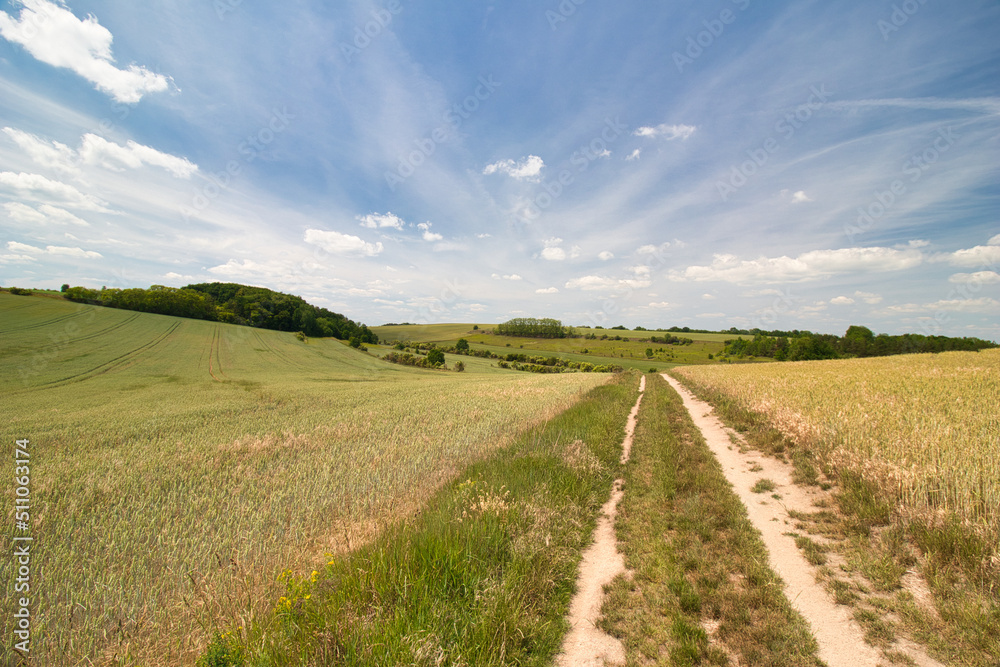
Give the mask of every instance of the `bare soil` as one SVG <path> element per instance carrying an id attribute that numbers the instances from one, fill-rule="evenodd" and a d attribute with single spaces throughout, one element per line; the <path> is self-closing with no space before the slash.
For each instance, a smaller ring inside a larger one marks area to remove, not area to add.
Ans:
<path id="1" fill-rule="evenodd" d="M 663 375 L 682 398 L 685 406 L 721 465 L 726 476 L 747 509 L 750 520 L 761 533 L 771 557 L 770 566 L 784 580 L 786 596 L 793 606 L 809 623 L 820 648 L 819 655 L 830 667 L 872 667 L 889 664 L 880 651 L 865 642 L 863 628 L 853 619 L 851 607 L 837 604 L 816 579 L 816 570 L 797 547 L 793 535 L 795 521 L 788 516 L 790 511 L 815 512 L 817 500 L 830 502 L 829 493 L 813 487 L 800 487 L 792 482 L 792 466 L 751 450 L 741 451 L 742 437 L 725 426 L 713 413 L 710 405 L 696 398 L 673 378 Z M 905 653 L 920 667 L 939 667 L 939 663 L 930 658 L 914 643 L 903 641 L 892 647 L 894 651 Z M 762 479 L 773 481 L 774 488 L 761 494 L 750 490 Z"/>
<path id="2" fill-rule="evenodd" d="M 556 657 L 556 666 L 561 667 L 602 667 L 606 665 L 623 665 L 626 661 L 625 651 L 621 641 L 604 632 L 597 627 L 604 598 L 604 587 L 610 584 L 618 575 L 627 574 L 623 556 L 618 550 L 614 524 L 618 504 L 624 495 L 623 480 L 615 480 L 609 500 L 603 506 L 593 536 L 593 544 L 584 552 L 577 581 L 577 591 L 572 600 L 568 619 L 571 629 L 564 641 L 561 653 Z M 626 463 L 629 457 L 646 378 L 642 377 L 640 383 L 640 395 L 628 418 L 625 437 L 623 441 L 621 463 Z"/>

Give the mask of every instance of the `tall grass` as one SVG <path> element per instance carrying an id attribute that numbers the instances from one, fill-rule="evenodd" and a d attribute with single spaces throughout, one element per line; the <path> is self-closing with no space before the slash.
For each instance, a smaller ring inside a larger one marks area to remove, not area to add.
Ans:
<path id="1" fill-rule="evenodd" d="M 509 444 L 518 434 L 573 404 L 583 392 L 607 380 L 607 376 L 573 375 L 560 376 L 437 374 L 385 365 L 336 341 L 298 341 L 290 334 L 73 305 L 51 300 L 22 300 L 0 298 L 0 383 L 5 440 L 32 439 L 32 529 L 38 556 L 33 562 L 33 655 L 40 664 L 182 664 L 201 653 L 221 619 L 262 612 L 282 595 L 278 572 L 308 573 L 326 561 L 324 553 L 337 554 L 371 541 L 384 527 L 418 511 L 432 494 L 468 465 Z M 4 634 L 11 615 L 11 595 L 0 598 Z M 0 581 L 13 581 L 12 559 L 0 560 Z M 3 488 L 5 506 L 13 508 L 13 486 Z"/>
<path id="2" fill-rule="evenodd" d="M 788 437 L 810 447 L 832 469 L 857 474 L 898 499 L 905 511 L 931 514 L 946 512 L 993 536 L 1000 535 L 1000 367 L 1000 350 L 837 361 L 685 368 L 675 371 L 681 378 L 723 394 L 746 409 L 763 414 Z"/>
<path id="3" fill-rule="evenodd" d="M 866 586 L 840 581 L 832 570 L 825 573 L 839 602 L 858 606 L 858 613 L 892 610 L 887 628 L 898 621 L 952 664 L 994 665 L 1000 649 L 996 628 L 1000 626 L 1000 415 L 1000 349 L 856 360 L 677 369 L 676 374 L 736 425 L 750 427 L 751 441 L 768 450 L 791 454 L 801 478 L 809 478 L 813 460 L 837 483 L 838 515 L 825 512 L 799 517 L 836 542 L 849 564 L 869 578 Z M 929 608 L 907 589 L 902 576 L 916 566 L 933 595 Z M 866 597 L 860 603 L 851 586 Z"/>
<path id="4" fill-rule="evenodd" d="M 768 551 L 701 434 L 688 415 L 679 395 L 659 376 L 648 376 L 646 396 L 640 410 L 630 464 L 625 471 L 626 492 L 618 513 L 617 532 L 633 579 L 620 578 L 612 584 L 604 609 L 606 629 L 624 640 L 629 665 L 722 665 L 815 666 L 821 664 L 816 655 L 818 648 L 806 622 L 792 607 L 782 591 L 782 583 L 768 565 Z"/>
<path id="5" fill-rule="evenodd" d="M 329 560 L 304 578 L 283 573 L 284 595 L 271 599 L 272 609 L 219 630 L 212 648 L 238 656 L 231 665 L 290 665 L 313 664 L 364 665 L 548 665 L 559 648 L 579 557 L 616 467 L 618 451 L 628 407 L 636 394 L 637 379 L 633 374 L 596 389 L 567 411 L 531 430 L 484 461 L 471 465 L 429 501 L 419 516 L 403 518 L 365 547 Z"/>

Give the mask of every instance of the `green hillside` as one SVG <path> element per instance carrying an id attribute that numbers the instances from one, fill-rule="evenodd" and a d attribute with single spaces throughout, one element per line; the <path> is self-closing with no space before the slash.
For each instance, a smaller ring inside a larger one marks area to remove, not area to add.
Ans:
<path id="1" fill-rule="evenodd" d="M 668 345 L 650 342 L 650 336 L 664 337 L 672 334 L 654 331 L 576 328 L 577 337 L 557 338 L 532 338 L 495 335 L 490 324 L 471 324 L 390 325 L 371 328 L 383 344 L 395 341 L 418 343 L 434 343 L 444 347 L 454 346 L 460 338 L 466 339 L 474 349 L 484 349 L 502 355 L 513 352 L 556 356 L 571 361 L 584 361 L 596 364 L 612 364 L 645 371 L 650 369 L 665 370 L 680 365 L 712 363 L 724 350 L 724 341 L 741 337 L 732 334 L 710 333 L 678 333 L 674 335 L 693 340 L 691 345 Z M 653 356 L 647 356 L 646 350 L 652 350 Z"/>
<path id="2" fill-rule="evenodd" d="M 282 592 L 275 576 L 286 568 L 307 573 L 330 552 L 340 552 L 414 509 L 451 476 L 511 441 L 513 437 L 573 403 L 582 392 L 607 381 L 607 374 L 535 375 L 472 365 L 463 373 L 415 369 L 390 364 L 333 339 L 298 340 L 290 333 L 71 303 L 51 296 L 16 296 L 0 292 L 0 410 L 5 443 L 24 438 L 31 440 L 32 532 L 37 544 L 45 545 L 31 565 L 45 575 L 33 628 L 41 664 L 81 664 L 128 645 L 139 663 L 191 664 L 206 644 L 205 628 L 222 626 L 249 612 L 233 605 L 240 598 L 259 613 L 273 605 Z M 12 559 L 0 560 L 0 580 L 13 581 Z M 0 615 L 10 618 L 12 598 L 0 598 Z M 4 486 L 4 503 L 13 508 L 13 485 Z"/>

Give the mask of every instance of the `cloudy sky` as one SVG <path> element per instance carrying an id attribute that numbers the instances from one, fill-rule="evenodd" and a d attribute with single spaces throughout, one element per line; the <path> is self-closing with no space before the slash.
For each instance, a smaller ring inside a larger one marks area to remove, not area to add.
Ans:
<path id="1" fill-rule="evenodd" d="M 0 284 L 54 288 L 62 284 L 120 287 L 235 280 L 293 293 L 364 322 L 494 322 L 517 316 L 555 317 L 574 325 L 800 328 L 841 334 L 853 322 L 887 333 L 910 332 L 1000 338 L 1000 4 L 994 0 L 690 1 L 515 0 L 487 2 L 164 0 L 125 3 L 100 0 L 1 0 L 0 13 Z"/>

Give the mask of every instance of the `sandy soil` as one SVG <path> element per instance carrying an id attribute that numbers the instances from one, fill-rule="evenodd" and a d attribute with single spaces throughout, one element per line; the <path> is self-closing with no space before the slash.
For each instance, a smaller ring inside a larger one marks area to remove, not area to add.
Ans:
<path id="1" fill-rule="evenodd" d="M 595 542 L 584 551 L 577 582 L 577 591 L 571 602 L 569 617 L 571 628 L 564 641 L 562 651 L 556 659 L 557 667 L 598 667 L 624 664 L 626 660 L 624 647 L 620 641 L 597 628 L 604 597 L 604 587 L 612 582 L 614 578 L 626 572 L 623 556 L 618 552 L 614 523 L 617 512 L 617 506 L 624 494 L 622 488 L 623 480 L 616 480 L 609 499 L 602 508 L 593 537 Z M 645 388 L 645 376 L 640 382 L 640 395 L 629 415 L 626 426 L 626 434 L 622 444 L 622 463 L 626 463 L 629 457 L 639 410 Z"/>
<path id="2" fill-rule="evenodd" d="M 761 533 L 771 556 L 771 568 L 785 581 L 785 593 L 793 606 L 810 624 L 820 648 L 819 655 L 830 667 L 863 667 L 887 664 L 880 651 L 864 642 L 862 629 L 852 618 L 850 608 L 836 603 L 815 579 L 815 568 L 807 562 L 792 537 L 786 534 L 794 530 L 788 511 L 812 512 L 816 510 L 815 501 L 828 495 L 818 489 L 798 487 L 791 480 L 792 467 L 754 451 L 740 452 L 731 439 L 741 437 L 724 426 L 713 413 L 710 405 L 696 398 L 674 379 L 664 374 L 664 377 L 681 396 L 690 415 L 703 434 L 708 445 L 720 462 L 727 478 L 746 507 L 751 521 Z M 941 664 L 929 658 L 910 642 L 900 642 L 893 649 L 909 654 L 920 667 L 937 667 Z M 749 490 L 761 479 L 768 479 L 775 483 L 775 490 L 758 495 Z"/>

